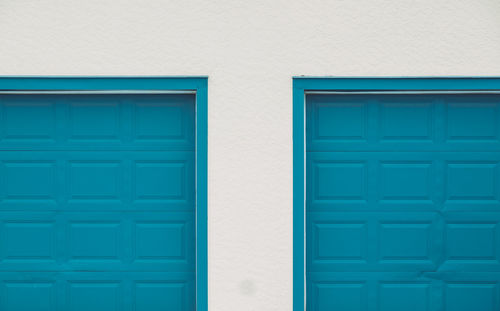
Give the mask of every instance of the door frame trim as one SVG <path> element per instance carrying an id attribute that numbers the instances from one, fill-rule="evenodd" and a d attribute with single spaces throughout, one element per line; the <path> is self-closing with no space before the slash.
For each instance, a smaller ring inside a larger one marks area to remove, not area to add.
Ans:
<path id="1" fill-rule="evenodd" d="M 55 94 L 59 93 L 68 94 L 87 94 L 92 93 L 125 94 L 129 93 L 134 94 L 182 93 L 195 94 L 196 99 L 196 149 L 195 153 L 196 159 L 196 311 L 208 311 L 208 262 L 207 187 L 207 130 L 208 76 L 182 77 L 160 77 L 153 76 L 141 77 L 137 76 L 133 77 L 101 76 L 92 77 L 74 76 L 0 76 L 0 93 L 19 94 Z"/>
<path id="2" fill-rule="evenodd" d="M 293 78 L 293 206 L 293 311 L 302 311 L 306 310 L 305 263 L 305 228 L 305 185 L 305 113 L 306 95 L 313 93 L 340 93 L 344 94 L 401 93 L 411 92 L 413 94 L 444 93 L 448 94 L 463 93 L 500 93 L 500 77 L 314 77 L 298 76 Z"/>

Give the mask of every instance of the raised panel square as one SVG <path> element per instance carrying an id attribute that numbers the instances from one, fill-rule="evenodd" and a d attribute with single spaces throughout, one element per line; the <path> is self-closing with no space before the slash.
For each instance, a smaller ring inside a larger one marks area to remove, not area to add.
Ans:
<path id="1" fill-rule="evenodd" d="M 384 223 L 379 226 L 380 234 L 380 259 L 385 260 L 395 260 L 399 261 L 408 260 L 429 260 L 430 244 L 431 239 L 430 234 L 430 223 Z"/>
<path id="2" fill-rule="evenodd" d="M 317 104 L 314 116 L 317 119 L 313 122 L 316 126 L 316 139 L 341 140 L 350 141 L 354 140 L 357 141 L 366 139 L 366 126 L 367 120 L 366 105 L 360 103 L 338 102 L 340 103 Z"/>
<path id="3" fill-rule="evenodd" d="M 18 102 L 8 103 L 3 105 L 4 113 L 4 118 L 2 122 L 3 126 L 3 134 L 6 139 L 14 141 L 19 140 L 28 140 L 32 141 L 43 140 L 41 141 L 53 140 L 56 132 L 55 111 L 55 105 L 48 102 L 42 102 L 38 99 L 31 100 L 27 99 L 25 100 L 19 100 Z"/>
<path id="4" fill-rule="evenodd" d="M 430 196 L 432 176 L 431 163 L 419 163 L 411 162 L 403 163 L 387 162 L 381 164 L 381 182 L 380 180 L 381 191 L 380 195 L 382 199 L 387 200 L 431 200 Z"/>
<path id="5" fill-rule="evenodd" d="M 119 134 L 120 120 L 119 109 L 120 105 L 116 102 L 104 102 L 100 103 L 88 102 L 84 102 L 80 103 L 74 103 L 70 105 L 70 115 L 71 139 L 76 140 L 88 140 L 117 139 Z"/>
<path id="6" fill-rule="evenodd" d="M 120 163 L 115 161 L 105 162 L 88 162 L 70 162 L 69 173 L 70 179 L 69 190 L 71 199 L 96 199 L 100 200 L 105 199 L 120 199 L 119 191 L 121 179 L 120 176 Z"/>
<path id="7" fill-rule="evenodd" d="M 185 223 L 138 223 L 136 226 L 136 242 L 135 240 L 136 256 L 137 259 L 155 260 L 163 260 L 184 259 L 186 254 L 185 246 L 186 240 Z"/>
<path id="8" fill-rule="evenodd" d="M 135 168 L 135 182 L 136 198 L 141 199 L 179 200 L 185 199 L 186 193 L 186 189 L 185 188 L 187 171 L 185 162 L 167 162 L 159 161 L 155 162 L 152 161 L 148 162 L 137 162 Z"/>
<path id="9" fill-rule="evenodd" d="M 11 281 L 5 283 L 5 299 L 4 303 L 5 309 L 1 311 L 51 311 L 55 310 L 54 289 L 54 284 L 49 282 L 9 282 Z"/>
<path id="10" fill-rule="evenodd" d="M 448 259 L 455 260 L 496 260 L 497 248 L 496 234 L 497 227 L 497 223 L 457 223 L 455 224 L 448 224 L 446 228 L 446 254 Z"/>
<path id="11" fill-rule="evenodd" d="M 469 311 L 473 310 L 482 311 L 497 311 L 496 307 L 498 298 L 498 289 L 496 283 L 457 283 L 447 284 L 445 291 L 445 311 Z"/>
<path id="12" fill-rule="evenodd" d="M 46 199 L 55 199 L 55 174 L 54 163 L 50 162 L 31 162 L 10 161 L 4 162 L 5 176 L 5 187 L 6 197 L 9 199 L 27 200 Z"/>
<path id="13" fill-rule="evenodd" d="M 186 283 L 166 282 L 138 282 L 135 286 L 135 311 L 162 311 L 166 310 L 173 311 L 181 311 L 185 310 L 184 301 L 186 293 Z"/>
<path id="14" fill-rule="evenodd" d="M 314 260 L 357 260 L 355 261 L 366 260 L 367 234 L 366 223 L 317 223 L 314 224 L 316 248 Z"/>
<path id="15" fill-rule="evenodd" d="M 315 188 L 316 199 L 323 200 L 362 200 L 365 198 L 366 186 L 366 167 L 365 163 L 356 163 L 330 162 L 328 163 L 317 163 L 315 166 L 316 173 L 315 171 L 316 178 L 313 184 Z"/>
<path id="16" fill-rule="evenodd" d="M 381 126 L 381 135 L 383 140 L 398 140 L 403 141 L 412 140 L 432 140 L 433 128 L 433 105 L 428 103 L 406 103 L 384 103 L 380 105 L 381 113 L 381 118 L 380 122 Z"/>
<path id="17" fill-rule="evenodd" d="M 448 166 L 447 190 L 448 194 L 448 199 L 453 200 L 497 200 L 498 198 L 497 163 L 450 163 Z"/>
<path id="18" fill-rule="evenodd" d="M 366 310 L 366 289 L 364 283 L 321 283 L 315 284 L 316 297 L 314 297 L 317 308 L 314 310 L 321 311 L 359 311 Z"/>
<path id="19" fill-rule="evenodd" d="M 29 260 L 40 259 L 44 260 L 53 259 L 55 246 L 55 229 L 53 223 L 25 222 L 9 222 L 4 224 L 4 235 L 3 252 L 6 259 L 11 260 Z"/>
<path id="20" fill-rule="evenodd" d="M 382 283 L 379 288 L 379 310 L 388 311 L 400 311 L 404 310 L 409 311 L 429 311 L 429 300 L 430 288 L 429 284 L 417 283 Z"/>
<path id="21" fill-rule="evenodd" d="M 448 106 L 448 137 L 452 140 L 498 140 L 498 110 L 499 105 L 494 103 L 450 103 Z"/>
<path id="22" fill-rule="evenodd" d="M 135 110 L 135 127 L 136 137 L 140 140 L 154 140 L 181 139 L 185 135 L 184 131 L 183 116 L 183 110 L 181 105 L 177 105 L 170 103 L 153 102 L 149 103 L 141 103 L 136 105 Z"/>
<path id="23" fill-rule="evenodd" d="M 120 283 L 107 281 L 105 282 L 86 282 L 73 282 L 69 283 L 69 290 L 68 301 L 70 311 L 88 311 L 90 307 L 94 311 L 116 311 L 121 310 L 119 299 L 121 299 Z"/>
<path id="24" fill-rule="evenodd" d="M 120 239 L 120 223 L 71 223 L 69 231 L 69 241 L 70 257 L 73 259 L 93 260 L 114 259 L 118 259 L 119 255 Z"/>

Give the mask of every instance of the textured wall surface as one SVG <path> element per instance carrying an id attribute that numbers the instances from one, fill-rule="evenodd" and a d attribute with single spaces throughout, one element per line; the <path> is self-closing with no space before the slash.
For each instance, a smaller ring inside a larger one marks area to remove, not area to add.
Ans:
<path id="1" fill-rule="evenodd" d="M 292 120 L 291 77 L 295 75 L 376 76 L 500 75 L 500 2 L 493 0 L 424 0 L 420 1 L 370 0 L 349 1 L 287 0 L 226 1 L 108 0 L 0 0 L 0 75 L 209 75 L 209 307 L 210 311 L 291 310 L 292 302 Z"/>

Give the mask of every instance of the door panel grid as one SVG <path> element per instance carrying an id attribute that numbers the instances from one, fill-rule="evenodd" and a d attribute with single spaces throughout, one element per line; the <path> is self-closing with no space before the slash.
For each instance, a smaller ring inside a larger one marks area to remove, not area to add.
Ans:
<path id="1" fill-rule="evenodd" d="M 449 311 L 470 310 L 492 311 L 500 309 L 500 96 L 471 94 L 449 95 L 347 95 L 306 95 L 306 272 L 307 310 L 327 311 L 354 310 L 445 310 Z"/>
<path id="2" fill-rule="evenodd" d="M 8 311 L 36 310 L 195 310 L 195 95 L 115 95 L 66 95 L 0 95 L 0 115 L 2 127 L 0 134 L 0 309 Z"/>

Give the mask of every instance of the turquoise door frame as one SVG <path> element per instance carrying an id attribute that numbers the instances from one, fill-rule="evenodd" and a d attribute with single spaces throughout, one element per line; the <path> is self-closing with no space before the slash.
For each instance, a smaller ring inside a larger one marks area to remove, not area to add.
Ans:
<path id="1" fill-rule="evenodd" d="M 473 92 L 477 93 L 500 92 L 500 77 L 450 77 L 446 78 L 436 77 L 379 77 L 352 78 L 344 77 L 293 77 L 293 84 L 293 276 L 293 311 L 305 311 L 305 198 L 305 102 L 307 93 L 316 92 L 339 92 L 353 94 L 372 92 L 408 92 L 417 93 L 431 92 L 448 93 Z"/>
<path id="2" fill-rule="evenodd" d="M 13 77 L 0 77 L 0 93 L 46 93 L 55 92 L 82 93 L 91 92 L 138 93 L 147 94 L 157 92 L 188 93 L 194 93 L 196 97 L 196 190 L 196 311 L 206 311 L 208 298 L 207 289 L 207 81 L 208 77 L 61 77 Z"/>

